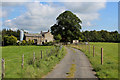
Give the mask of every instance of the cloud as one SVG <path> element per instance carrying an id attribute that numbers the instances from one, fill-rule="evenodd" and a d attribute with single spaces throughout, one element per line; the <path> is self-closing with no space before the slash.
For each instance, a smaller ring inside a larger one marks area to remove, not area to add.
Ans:
<path id="1" fill-rule="evenodd" d="M 14 11 L 13 8 L 16 7 L 24 6 L 28 3 L 26 2 L 19 2 L 15 1 L 17 2 L 0 2 L 0 18 L 5 18 L 9 17 L 10 13 L 12 13 Z M 27 1 L 28 0 L 26 0 L 26 1 Z"/>
<path id="2" fill-rule="evenodd" d="M 105 2 L 78 2 L 80 3 L 76 2 L 65 2 L 64 4 L 66 8 L 75 12 L 84 13 L 93 13 L 103 8 L 105 8 Z"/>
<path id="3" fill-rule="evenodd" d="M 12 27 L 16 27 L 14 28 L 18 27 L 19 29 L 23 29 L 36 32 L 40 32 L 41 30 L 45 30 L 44 31 L 49 29 L 51 25 L 53 25 L 55 23 L 55 19 L 58 15 L 60 13 L 64 11 L 64 9 L 57 7 L 57 8 L 47 5 L 49 4 L 44 4 L 44 5 L 40 3 L 36 2 L 34 3 L 28 3 L 27 6 L 26 5 L 28 11 L 22 15 L 19 16 L 12 20 L 8 22 L 8 20 L 4 22 L 4 26 L 7 26 L 11 28 Z"/>
<path id="4" fill-rule="evenodd" d="M 11 28 L 11 30 L 16 31 L 19 29 L 17 28 Z"/>
<path id="5" fill-rule="evenodd" d="M 82 3 L 72 2 L 73 3 L 69 2 L 65 2 L 64 4 L 66 8 L 66 9 L 70 10 L 76 14 L 83 22 L 83 26 L 92 26 L 91 21 L 98 19 L 99 19 L 99 15 L 101 15 L 97 12 L 100 10 L 104 8 L 105 8 L 106 4 L 105 2 L 80 2 Z"/>
<path id="6" fill-rule="evenodd" d="M 5 9 L 2 8 L 2 10 L 0 7 L 0 18 L 7 18 L 9 15 L 10 17 L 10 15 L 13 10 L 14 9 L 7 9 L 9 8 Z"/>
<path id="7" fill-rule="evenodd" d="M 2 26 L 2 21 L 0 21 L 0 26 Z"/>
<path id="8" fill-rule="evenodd" d="M 12 3 L 17 2 L 31 2 L 35 0 L 3 0 L 0 2 L 14 2 Z"/>
<path id="9" fill-rule="evenodd" d="M 10 28 L 16 28 L 23 29 L 33 32 L 31 31 L 36 32 L 40 32 L 41 30 L 45 31 L 49 29 L 50 29 L 51 25 L 55 24 L 56 22 L 56 20 L 55 20 L 57 16 L 61 13 L 66 10 L 70 10 L 71 11 L 75 14 L 81 19 L 83 23 L 82 25 L 83 27 L 86 26 L 92 26 L 91 20 L 92 21 L 98 19 L 99 19 L 99 15 L 98 11 L 106 7 L 105 6 L 105 2 L 98 2 L 100 3 L 92 2 L 82 2 L 78 3 L 74 2 L 69 2 L 65 3 L 67 2 L 60 3 L 54 4 L 56 3 L 47 3 L 43 4 L 39 2 L 36 2 L 32 3 L 27 3 L 26 5 L 27 11 L 23 14 L 22 14 L 19 16 L 15 18 L 10 20 L 11 21 L 7 20 L 4 22 L 4 26 L 6 26 Z"/>

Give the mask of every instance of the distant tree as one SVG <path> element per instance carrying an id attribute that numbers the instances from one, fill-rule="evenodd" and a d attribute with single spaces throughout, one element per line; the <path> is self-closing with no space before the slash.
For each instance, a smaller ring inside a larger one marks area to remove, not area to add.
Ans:
<path id="1" fill-rule="evenodd" d="M 96 30 L 92 31 L 85 31 L 81 33 L 80 32 L 80 36 L 83 40 L 81 41 L 85 41 L 88 40 L 86 41 L 97 42 L 120 42 L 120 35 L 117 31 L 109 32 L 104 30 L 98 31 L 94 31 Z"/>
<path id="2" fill-rule="evenodd" d="M 14 31 L 10 29 L 6 30 L 8 29 L 3 29 L 2 32 L 2 37 L 3 35 L 2 40 L 4 37 L 5 36 L 9 36 L 13 35 L 13 36 L 17 37 L 18 41 L 20 38 L 20 30 Z"/>
<path id="3" fill-rule="evenodd" d="M 71 41 L 75 39 L 79 39 L 80 29 L 81 29 L 81 25 L 80 25 L 82 22 L 77 16 L 70 11 L 66 11 L 62 13 L 56 18 L 57 21 L 58 22 L 51 27 L 51 32 L 54 36 L 58 36 L 56 35 L 60 34 L 62 38 L 61 41 L 68 42 L 66 41 Z"/>
<path id="4" fill-rule="evenodd" d="M 60 34 L 59 34 L 55 36 L 55 40 L 56 40 L 60 41 L 62 38 Z"/>
<path id="5" fill-rule="evenodd" d="M 5 36 L 4 39 L 4 45 L 15 45 L 17 42 L 17 38 L 14 36 Z"/>
<path id="6" fill-rule="evenodd" d="M 80 36 L 79 39 L 80 43 L 82 40 Z"/>

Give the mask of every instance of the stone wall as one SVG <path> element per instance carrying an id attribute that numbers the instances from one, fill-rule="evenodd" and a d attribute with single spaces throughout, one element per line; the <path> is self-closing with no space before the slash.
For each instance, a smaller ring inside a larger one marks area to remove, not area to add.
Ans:
<path id="1" fill-rule="evenodd" d="M 27 42 L 30 38 L 30 40 L 35 40 L 36 38 L 37 42 L 38 46 L 40 43 L 41 45 L 43 41 L 44 43 L 44 38 L 42 37 L 36 37 L 32 36 L 34 37 L 28 37 L 27 35 L 26 40 Z"/>
<path id="2" fill-rule="evenodd" d="M 53 43 L 53 39 L 54 39 L 52 34 L 49 32 L 44 35 L 45 39 L 45 43 L 47 41 L 48 42 L 52 41 Z"/>
<path id="3" fill-rule="evenodd" d="M 45 42 L 49 42 L 52 41 L 52 43 L 54 39 L 52 34 L 49 32 L 48 32 L 44 34 L 44 38 L 43 36 L 26 36 L 26 40 L 27 42 L 30 38 L 30 40 L 35 40 L 36 39 L 37 40 L 37 44 L 40 45 L 44 42 L 45 44 Z"/>

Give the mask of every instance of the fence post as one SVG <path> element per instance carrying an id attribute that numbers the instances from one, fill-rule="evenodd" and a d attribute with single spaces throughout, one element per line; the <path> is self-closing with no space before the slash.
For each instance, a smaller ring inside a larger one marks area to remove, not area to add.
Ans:
<path id="1" fill-rule="evenodd" d="M 42 49 L 41 51 L 41 60 L 42 58 Z"/>
<path id="2" fill-rule="evenodd" d="M 93 58 L 95 55 L 95 47 L 93 45 Z"/>
<path id="3" fill-rule="evenodd" d="M 22 60 L 22 65 L 21 66 L 23 70 L 24 67 L 24 55 L 23 53 Z"/>
<path id="4" fill-rule="evenodd" d="M 101 48 L 101 66 L 103 63 L 103 48 Z"/>
<path id="5" fill-rule="evenodd" d="M 6 60 L 2 59 L 2 80 L 5 76 L 5 61 Z"/>

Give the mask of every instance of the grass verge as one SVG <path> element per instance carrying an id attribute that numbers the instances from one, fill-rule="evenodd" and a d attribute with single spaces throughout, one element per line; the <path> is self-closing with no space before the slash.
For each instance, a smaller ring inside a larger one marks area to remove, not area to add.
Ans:
<path id="1" fill-rule="evenodd" d="M 40 78 L 45 75 L 52 70 L 55 65 L 64 57 L 65 53 L 65 51 L 66 51 L 64 47 L 63 46 L 60 50 L 60 48 L 55 46 L 5 46 L 7 47 L 2 47 L 2 58 L 6 59 L 5 60 L 5 78 Z M 22 60 L 22 56 L 24 53 L 24 69 L 21 68 Z M 33 54 L 35 51 L 35 61 L 33 64 Z M 41 60 L 41 50 L 43 54 L 43 58 Z"/>
<path id="2" fill-rule="evenodd" d="M 118 43 L 105 43 L 95 42 L 97 43 L 92 42 L 90 43 L 90 47 L 89 49 L 89 45 L 69 45 L 72 47 L 79 49 L 85 53 L 89 59 L 92 65 L 92 66 L 96 72 L 96 76 L 100 78 L 118 78 Z M 101 48 L 103 48 L 103 65 L 101 65 Z M 95 55 L 93 58 L 93 44 L 95 47 Z"/>

